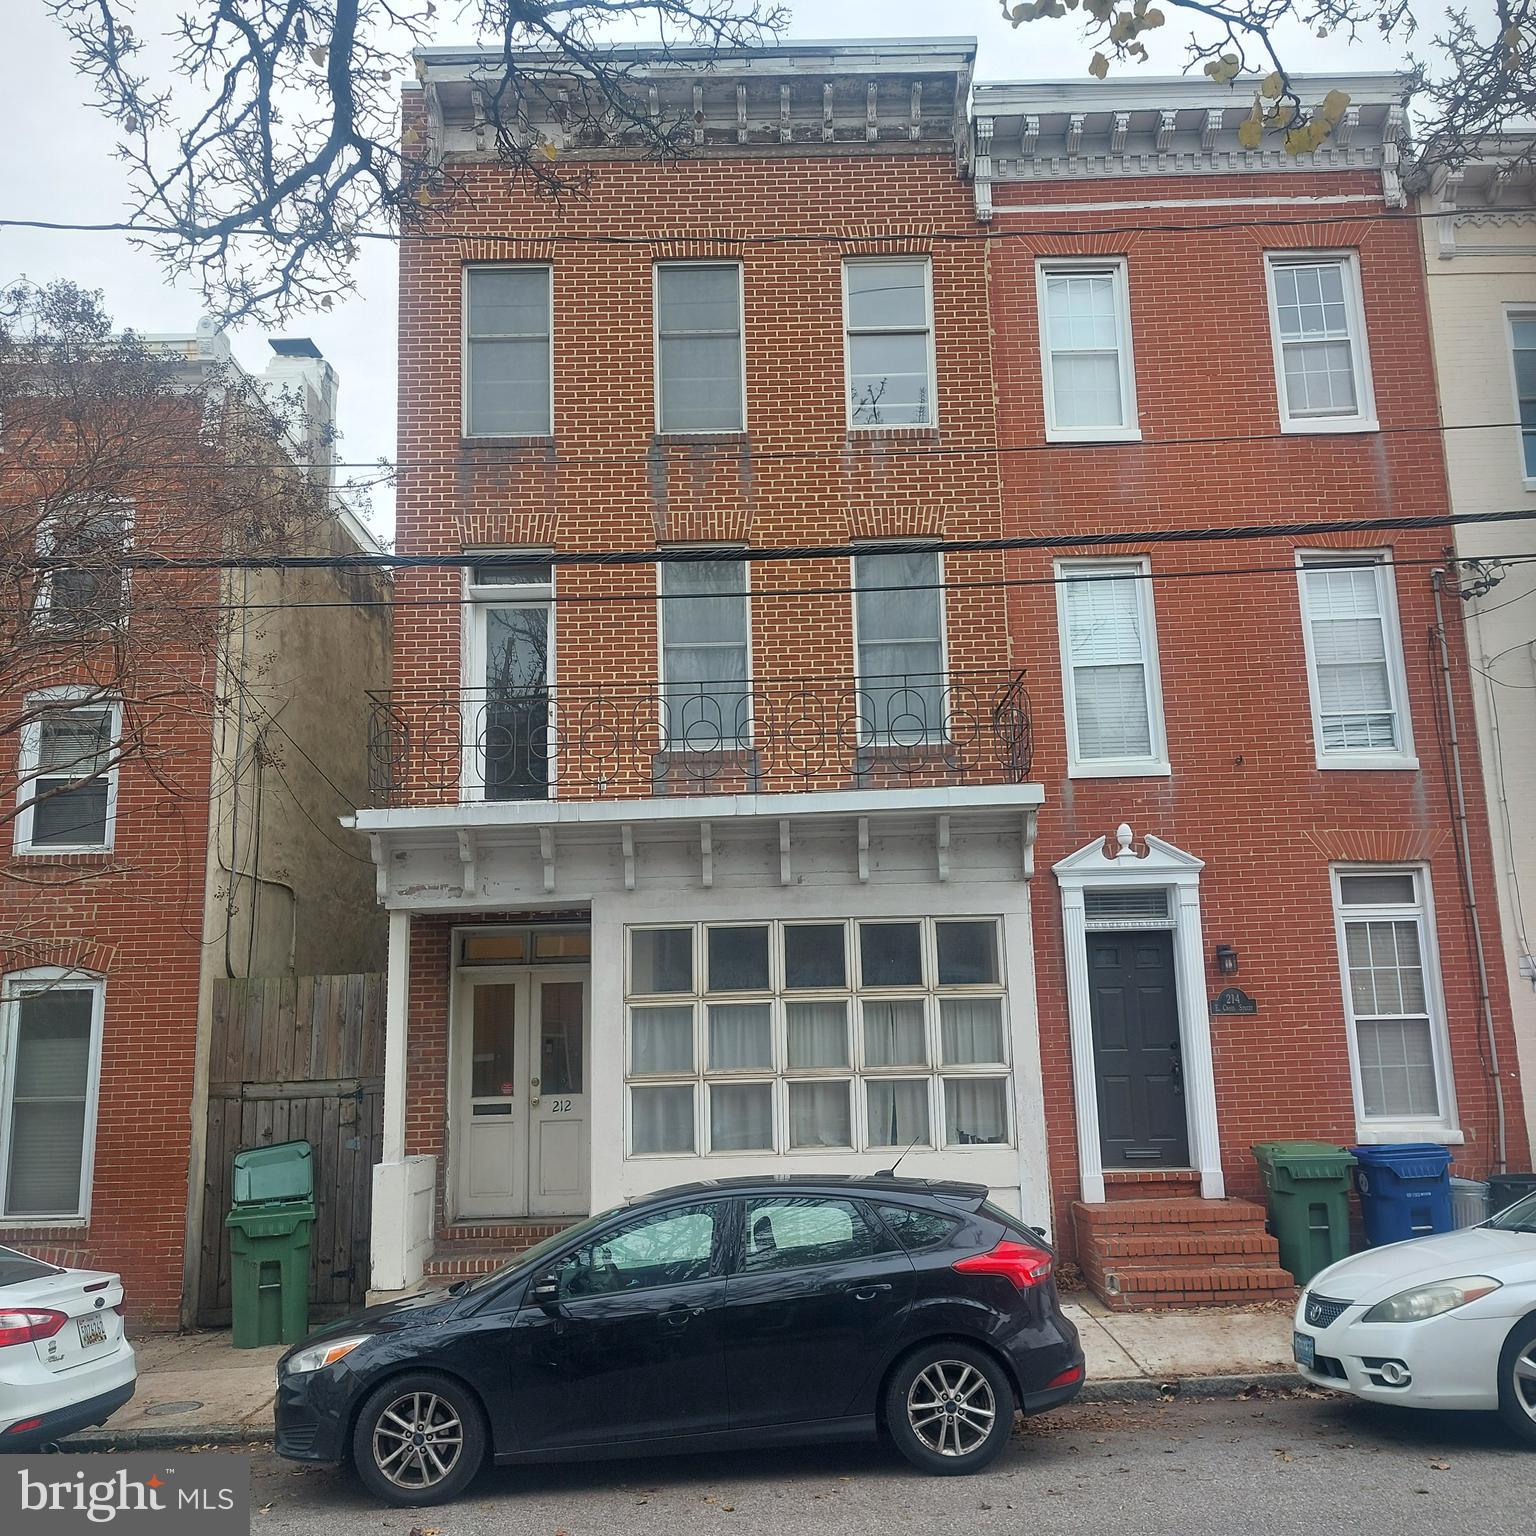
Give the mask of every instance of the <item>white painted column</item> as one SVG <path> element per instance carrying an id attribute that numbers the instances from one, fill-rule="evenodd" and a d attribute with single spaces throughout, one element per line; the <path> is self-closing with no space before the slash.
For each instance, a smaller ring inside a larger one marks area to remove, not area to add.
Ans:
<path id="1" fill-rule="evenodd" d="M 1079 1171 L 1080 1199 L 1089 1203 L 1103 1202 L 1105 1193 L 1097 1100 L 1097 1081 L 1086 943 L 1085 895 L 1080 885 L 1062 885 L 1061 894 Z"/>
<path id="2" fill-rule="evenodd" d="M 1184 1089 L 1192 1162 L 1201 1174 L 1201 1193 L 1205 1198 L 1220 1199 L 1225 1195 L 1204 964 L 1204 951 L 1198 883 L 1188 880 L 1173 889 L 1176 903 L 1175 960 L 1180 1007 Z"/>
<path id="3" fill-rule="evenodd" d="M 409 987 L 410 983 L 410 912 L 397 910 L 389 912 L 389 932 L 384 1057 L 382 1161 L 386 1163 L 401 1162 L 405 1155 Z"/>

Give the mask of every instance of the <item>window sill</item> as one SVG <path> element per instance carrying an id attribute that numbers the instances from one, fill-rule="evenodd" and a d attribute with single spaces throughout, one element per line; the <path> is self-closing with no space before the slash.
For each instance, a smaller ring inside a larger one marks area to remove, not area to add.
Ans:
<path id="1" fill-rule="evenodd" d="M 1089 445 L 1100 443 L 1129 442 L 1139 442 L 1143 439 L 1139 427 L 1121 428 L 1098 428 L 1077 430 L 1059 429 L 1047 427 L 1045 435 L 1047 443 Z"/>
<path id="2" fill-rule="evenodd" d="M 1171 777 L 1171 764 L 1164 760 L 1116 760 L 1112 761 L 1082 763 L 1068 762 L 1068 779 L 1128 778 Z"/>
<path id="3" fill-rule="evenodd" d="M 13 849 L 13 857 L 36 861 L 56 860 L 73 862 L 85 859 L 105 860 L 110 858 L 114 851 L 112 845 L 54 846 L 38 847 L 17 844 Z"/>
<path id="4" fill-rule="evenodd" d="M 1340 435 L 1377 433 L 1381 430 L 1376 418 L 1303 418 L 1297 419 L 1281 416 L 1280 426 L 1282 433 L 1296 435 Z"/>
<path id="5" fill-rule="evenodd" d="M 745 428 L 713 430 L 659 430 L 654 434 L 653 441 L 658 447 L 747 445 L 751 441 Z"/>
<path id="6" fill-rule="evenodd" d="M 859 442 L 877 441 L 886 438 L 901 438 L 936 439 L 940 436 L 938 424 L 917 424 L 895 425 L 877 424 L 865 425 L 849 423 L 846 428 L 846 435 L 850 446 Z"/>
<path id="7" fill-rule="evenodd" d="M 13 1232 L 20 1231 L 46 1233 L 86 1230 L 91 1222 L 86 1214 L 67 1216 L 0 1216 L 0 1231 Z"/>
<path id="8" fill-rule="evenodd" d="M 1465 1144 L 1466 1138 L 1463 1131 L 1441 1124 L 1426 1125 L 1422 1123 L 1378 1121 L 1356 1125 L 1356 1145 L 1387 1145 L 1416 1141 L 1458 1146 Z"/>
<path id="9" fill-rule="evenodd" d="M 1388 754 L 1377 756 L 1344 753 L 1334 754 L 1318 753 L 1315 760 L 1318 771 L 1385 771 L 1414 772 L 1419 770 L 1420 764 L 1416 755 Z"/>
<path id="10" fill-rule="evenodd" d="M 554 433 L 520 435 L 480 435 L 462 434 L 461 439 L 461 451 L 470 452 L 481 450 L 536 448 L 552 447 L 555 443 Z"/>

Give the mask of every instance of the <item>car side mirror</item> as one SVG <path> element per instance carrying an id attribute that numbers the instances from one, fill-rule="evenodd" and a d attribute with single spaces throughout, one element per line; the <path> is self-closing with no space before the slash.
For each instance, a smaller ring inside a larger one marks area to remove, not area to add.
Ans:
<path id="1" fill-rule="evenodd" d="M 527 1305 L 539 1307 L 547 1311 L 551 1311 L 558 1307 L 560 1300 L 560 1289 L 557 1275 L 553 1272 L 547 1272 L 535 1277 L 530 1285 L 525 1299 Z"/>

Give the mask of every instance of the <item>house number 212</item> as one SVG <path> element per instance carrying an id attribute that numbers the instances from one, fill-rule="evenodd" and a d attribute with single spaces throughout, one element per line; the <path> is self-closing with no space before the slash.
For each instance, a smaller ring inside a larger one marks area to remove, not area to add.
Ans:
<path id="1" fill-rule="evenodd" d="M 557 1098 L 551 1100 L 551 1111 L 554 1113 L 569 1113 L 572 1108 L 572 1101 L 567 1098 Z"/>

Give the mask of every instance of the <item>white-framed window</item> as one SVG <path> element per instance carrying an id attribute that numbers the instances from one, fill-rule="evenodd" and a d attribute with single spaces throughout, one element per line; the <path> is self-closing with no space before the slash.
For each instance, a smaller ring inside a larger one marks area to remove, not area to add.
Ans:
<path id="1" fill-rule="evenodd" d="M 463 697 L 462 789 L 466 800 L 541 800 L 550 794 L 555 774 L 552 691 L 555 676 L 554 567 L 548 552 L 519 550 L 477 551 L 466 555 L 466 684 Z"/>
<path id="2" fill-rule="evenodd" d="M 1164 724 L 1149 560 L 1139 558 L 1062 560 L 1055 567 L 1069 769 L 1072 777 L 1160 775 L 1170 772 Z"/>
<path id="3" fill-rule="evenodd" d="M 855 429 L 937 425 L 937 413 L 931 261 L 927 258 L 857 258 L 846 258 L 843 264 L 845 333 L 845 364 L 848 394 L 848 426 Z"/>
<path id="4" fill-rule="evenodd" d="M 1358 257 L 1355 252 L 1267 253 L 1265 262 L 1273 346 L 1282 430 L 1295 432 L 1364 431 L 1377 428 Z"/>
<path id="5" fill-rule="evenodd" d="M 860 744 L 880 746 L 915 746 L 947 739 L 947 672 L 942 553 L 938 551 L 883 552 L 877 548 L 852 558 L 854 597 L 853 627 Z"/>
<path id="6" fill-rule="evenodd" d="M 96 697 L 87 690 L 63 687 L 28 697 L 19 737 L 18 764 L 18 806 L 14 847 L 17 854 L 53 854 L 109 851 L 114 841 L 121 726 L 121 703 Z"/>
<path id="7" fill-rule="evenodd" d="M 1520 433 L 1521 474 L 1528 488 L 1536 487 L 1536 311 L 1509 309 L 1506 313 L 1511 359 L 1513 388 Z"/>
<path id="8" fill-rule="evenodd" d="M 1137 440 L 1140 436 L 1137 421 L 1127 267 L 1124 258 L 1092 261 L 1040 260 L 1036 266 L 1047 439 L 1067 441 Z"/>
<path id="9" fill-rule="evenodd" d="M 739 262 L 679 261 L 657 263 L 654 269 L 656 420 L 658 433 L 742 432 L 746 429 L 743 270 Z"/>
<path id="10" fill-rule="evenodd" d="M 751 741 L 749 562 L 723 550 L 718 558 L 695 561 L 663 561 L 658 564 L 662 693 L 662 739 L 671 751 L 734 750 Z"/>
<path id="11" fill-rule="evenodd" d="M 1009 1073 L 1010 1041 L 1000 922 L 995 916 L 659 924 L 628 928 L 625 1035 L 629 1155 L 758 1154 L 1004 1145 L 1013 1142 Z"/>
<path id="12" fill-rule="evenodd" d="M 1297 551 L 1301 610 L 1318 768 L 1416 769 L 1407 704 L 1406 678 L 1392 564 L 1389 551 Z"/>
<path id="13" fill-rule="evenodd" d="M 1344 1001 L 1358 1117 L 1362 1127 L 1424 1130 L 1453 1128 L 1455 1116 L 1428 872 L 1423 866 L 1350 866 L 1336 866 L 1331 870 Z"/>
<path id="14" fill-rule="evenodd" d="M 0 1220 L 29 1223 L 84 1219 L 89 1209 L 105 984 L 101 978 L 57 968 L 36 968 L 9 974 L 0 988 L 0 1212 Z"/>
<path id="15" fill-rule="evenodd" d="M 549 436 L 553 431 L 552 267 L 530 263 L 526 265 L 471 265 L 464 268 L 463 413 L 466 436 Z"/>
<path id="16" fill-rule="evenodd" d="M 38 530 L 37 552 L 40 559 L 64 562 L 43 567 L 35 591 L 33 609 L 37 621 L 49 628 L 70 631 L 120 627 L 126 617 L 130 575 L 122 560 L 129 553 L 133 512 L 126 503 L 110 499 L 63 506 L 43 521 Z"/>

